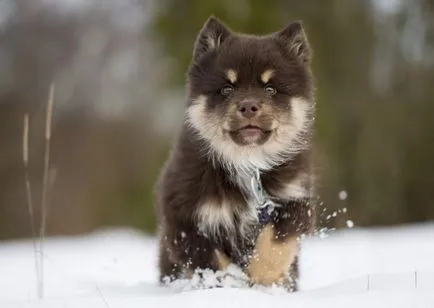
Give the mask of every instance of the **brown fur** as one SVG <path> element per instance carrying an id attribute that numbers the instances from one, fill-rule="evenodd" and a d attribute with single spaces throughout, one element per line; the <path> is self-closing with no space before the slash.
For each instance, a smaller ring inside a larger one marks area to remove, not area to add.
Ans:
<path id="1" fill-rule="evenodd" d="M 226 270 L 231 263 L 230 259 L 223 253 L 217 249 L 215 250 L 215 254 L 217 265 L 218 270 L 222 270 L 222 271 Z"/>
<path id="2" fill-rule="evenodd" d="M 223 270 L 231 263 L 241 266 L 250 276 L 253 284 L 289 283 L 287 277 L 298 279 L 298 249 L 295 240 L 302 234 L 311 233 L 316 222 L 312 197 L 313 185 L 311 178 L 310 139 L 313 114 L 314 87 L 309 65 L 310 61 L 310 48 L 300 23 L 296 22 L 278 32 L 263 37 L 234 33 L 212 16 L 200 31 L 193 53 L 193 60 L 188 73 L 188 99 L 186 107 L 186 120 L 175 143 L 171 154 L 164 167 L 157 186 L 157 209 L 160 231 L 160 253 L 159 257 L 160 279 L 177 279 L 197 269 Z M 266 228 L 258 223 L 251 193 L 249 189 L 250 172 L 253 167 L 259 169 L 264 189 L 281 207 L 275 209 Z M 251 124 L 258 129 L 251 134 L 244 128 Z M 265 85 L 262 79 L 270 83 Z M 292 287 L 297 288 L 294 281 Z"/>
<path id="3" fill-rule="evenodd" d="M 283 284 L 290 283 L 288 275 L 289 274 L 288 270 L 295 260 L 298 253 L 298 241 L 296 237 L 286 237 L 282 240 L 278 239 L 275 233 L 273 225 L 267 225 L 258 236 L 255 247 L 253 251 L 251 259 L 247 268 L 247 273 L 250 275 L 252 282 L 265 285 L 276 284 Z"/>

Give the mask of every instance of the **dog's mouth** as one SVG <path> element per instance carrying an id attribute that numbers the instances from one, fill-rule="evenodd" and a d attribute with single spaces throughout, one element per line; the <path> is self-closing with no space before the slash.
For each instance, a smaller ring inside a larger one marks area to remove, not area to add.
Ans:
<path id="1" fill-rule="evenodd" d="M 238 128 L 238 133 L 239 133 L 247 137 L 252 137 L 260 135 L 262 133 L 263 133 L 267 132 L 260 127 L 255 125 L 247 125 L 243 127 L 239 129 Z"/>
<path id="2" fill-rule="evenodd" d="M 268 138 L 272 131 L 273 130 L 268 130 L 256 125 L 249 124 L 237 129 L 229 132 L 232 138 L 236 143 L 241 145 L 260 144 L 264 143 Z"/>

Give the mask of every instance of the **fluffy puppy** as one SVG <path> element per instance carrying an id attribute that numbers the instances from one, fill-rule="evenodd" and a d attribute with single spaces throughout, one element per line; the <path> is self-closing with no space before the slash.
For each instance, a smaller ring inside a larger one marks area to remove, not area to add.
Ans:
<path id="1" fill-rule="evenodd" d="M 311 167 L 311 137 L 314 114 L 314 86 L 310 66 L 311 50 L 301 23 L 295 21 L 279 31 L 265 35 L 254 35 L 235 32 L 211 15 L 200 31 L 196 40 L 191 64 L 188 71 L 187 93 L 188 97 L 185 112 L 185 120 L 170 156 L 163 169 L 157 187 L 157 208 L 160 238 L 159 270 L 161 282 L 190 276 L 198 269 L 222 270 L 231 262 L 243 269 L 252 284 L 278 284 L 297 290 L 299 244 L 300 235 L 312 232 L 315 224 L 314 206 L 312 202 L 313 186 Z"/>

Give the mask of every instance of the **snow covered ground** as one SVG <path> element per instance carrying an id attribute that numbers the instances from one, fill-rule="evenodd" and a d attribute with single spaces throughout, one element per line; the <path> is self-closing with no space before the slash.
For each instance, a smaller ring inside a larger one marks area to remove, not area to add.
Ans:
<path id="1" fill-rule="evenodd" d="M 28 241 L 0 242 L 0 308 L 32 307 L 51 308 L 78 307 L 82 308 L 115 307 L 129 308 L 166 307 L 228 307 L 232 305 L 239 307 L 301 307 L 305 308 L 320 307 L 364 307 L 434 307 L 434 225 L 423 225 L 389 229 L 360 230 L 356 229 L 335 232 L 325 239 L 305 239 L 301 261 L 302 289 L 299 293 L 285 294 L 277 289 L 224 288 L 203 290 L 183 290 L 179 288 L 160 288 L 156 282 L 156 239 L 131 230 L 111 230 L 95 233 L 82 237 L 48 239 L 45 248 L 45 300 L 36 299 L 34 266 L 32 244 Z"/>

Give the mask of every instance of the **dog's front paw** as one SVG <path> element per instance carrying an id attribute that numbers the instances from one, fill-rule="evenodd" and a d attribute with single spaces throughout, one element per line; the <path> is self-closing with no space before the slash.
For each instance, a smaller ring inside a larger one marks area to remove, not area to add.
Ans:
<path id="1" fill-rule="evenodd" d="M 231 287 L 235 288 L 244 287 L 248 286 L 248 281 L 247 276 L 243 273 L 241 269 L 234 265 L 230 265 L 224 270 L 214 271 L 210 269 L 197 269 L 191 278 L 190 283 L 192 289 L 205 289 L 216 288 Z"/>

